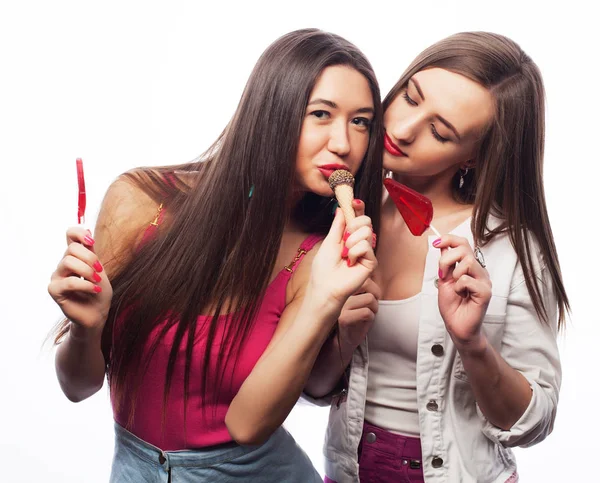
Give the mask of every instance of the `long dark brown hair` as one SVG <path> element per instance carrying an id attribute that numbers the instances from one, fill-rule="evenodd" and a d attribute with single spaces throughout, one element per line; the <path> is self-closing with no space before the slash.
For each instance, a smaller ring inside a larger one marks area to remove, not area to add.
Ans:
<path id="1" fill-rule="evenodd" d="M 183 165 L 133 170 L 123 176 L 159 203 L 164 203 L 168 217 L 154 239 L 139 247 L 132 259 L 121 267 L 111 281 L 114 292 L 109 315 L 103 333 L 102 344 L 113 401 L 118 405 L 128 399 L 131 419 L 135 408 L 135 394 L 150 357 L 140 358 L 151 332 L 159 327 L 159 336 L 150 349 L 151 354 L 170 328 L 176 326 L 174 341 L 169 357 L 164 398 L 166 404 L 179 348 L 185 347 L 184 401 L 187 401 L 194 336 L 199 328 L 208 339 L 203 364 L 203 393 L 217 392 L 220 382 L 207 390 L 209 363 L 218 324 L 226 324 L 222 348 L 231 344 L 234 349 L 229 355 L 218 353 L 217 374 L 221 382 L 227 357 L 238 354 L 252 324 L 274 268 L 285 224 L 289 217 L 297 151 L 302 125 L 310 95 L 320 75 L 327 66 L 341 65 L 351 67 L 363 75 L 369 83 L 375 109 L 367 152 L 356 177 L 355 193 L 364 201 L 376 232 L 379 224 L 382 166 L 382 112 L 379 88 L 372 68 L 363 54 L 352 44 L 339 36 L 314 29 L 304 29 L 282 36 L 263 53 L 252 72 L 233 118 L 212 147 L 196 161 Z M 332 221 L 332 199 L 307 193 L 291 214 L 307 232 L 326 234 Z M 203 327 L 197 327 L 199 315 L 208 310 L 213 315 Z M 183 181 L 185 172 L 195 173 L 192 186 Z M 126 312 L 126 321 L 115 330 L 115 320 Z M 238 314 L 233 319 L 218 318 L 225 313 Z"/>
<path id="2" fill-rule="evenodd" d="M 533 235 L 539 245 L 544 262 L 547 266 L 558 302 L 559 327 L 563 327 L 566 314 L 570 309 L 547 212 L 543 182 L 543 163 L 545 128 L 545 103 L 543 82 L 539 69 L 527 54 L 513 41 L 498 34 L 483 32 L 463 32 L 448 37 L 432 45 L 416 57 L 383 101 L 384 111 L 405 87 L 412 76 L 421 70 L 437 67 L 460 74 L 487 88 L 495 99 L 495 115 L 480 143 L 474 166 L 464 178 L 464 186 L 459 190 L 458 171 L 453 182 L 454 197 L 462 202 L 475 204 L 471 227 L 476 243 L 483 245 L 500 233 L 507 232 L 523 269 L 527 288 L 539 317 L 548 323 L 548 308 L 543 305 L 540 281 L 535 275 L 534 252 L 529 234 Z M 498 228 L 490 229 L 487 223 L 490 212 L 497 215 L 504 221 Z"/>

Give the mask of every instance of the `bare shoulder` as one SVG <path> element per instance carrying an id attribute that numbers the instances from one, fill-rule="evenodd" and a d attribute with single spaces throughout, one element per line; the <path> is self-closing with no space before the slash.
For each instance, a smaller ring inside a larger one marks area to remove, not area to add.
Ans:
<path id="1" fill-rule="evenodd" d="M 301 262 L 297 265 L 288 287 L 289 291 L 287 294 L 291 296 L 292 300 L 303 296 L 309 281 L 314 259 L 322 243 L 322 239 L 310 250 L 305 254 Z"/>
<path id="2" fill-rule="evenodd" d="M 108 273 L 109 277 L 117 271 L 120 267 L 128 262 L 142 236 L 146 226 L 155 218 L 158 207 L 155 201 L 139 187 L 125 177 L 121 176 L 112 183 L 104 197 L 97 220 L 94 236 L 96 243 L 94 248 Z"/>

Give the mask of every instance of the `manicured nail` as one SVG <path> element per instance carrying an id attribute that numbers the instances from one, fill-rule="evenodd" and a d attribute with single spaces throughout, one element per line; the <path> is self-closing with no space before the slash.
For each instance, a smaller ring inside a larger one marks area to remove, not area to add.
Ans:
<path id="1" fill-rule="evenodd" d="M 99 273 L 103 271 L 103 268 L 99 261 L 96 261 L 93 265 L 94 270 Z"/>
<path id="2" fill-rule="evenodd" d="M 345 246 L 344 245 L 341 255 L 342 258 L 346 258 L 348 255 L 348 253 L 349 249 Z"/>
<path id="3" fill-rule="evenodd" d="M 350 233 L 346 231 L 344 234 L 343 239 L 344 242 L 346 242 L 348 238 L 349 238 L 351 234 Z"/>
<path id="4" fill-rule="evenodd" d="M 432 244 L 433 246 L 437 248 L 441 242 L 441 239 L 439 238 L 435 240 Z"/>
<path id="5" fill-rule="evenodd" d="M 94 292 L 99 293 L 102 291 L 102 288 L 99 286 L 98 285 L 94 285 L 94 289 L 93 287 Z"/>
<path id="6" fill-rule="evenodd" d="M 94 272 L 93 277 L 94 282 L 99 282 L 101 281 L 101 277 L 97 274 L 99 273 Z"/>
<path id="7" fill-rule="evenodd" d="M 376 248 L 377 242 L 377 236 L 374 232 L 372 235 L 372 247 L 373 249 Z"/>
<path id="8" fill-rule="evenodd" d="M 443 275 L 441 269 L 438 270 L 438 275 L 439 279 L 443 279 Z"/>
<path id="9" fill-rule="evenodd" d="M 88 245 L 93 246 L 95 242 L 94 239 L 87 235 L 84 238 L 84 242 Z"/>
<path id="10" fill-rule="evenodd" d="M 347 262 L 347 266 L 350 267 L 352 266 L 352 263 L 350 259 L 348 257 Z"/>
<path id="11" fill-rule="evenodd" d="M 359 199 L 354 199 L 353 202 L 358 205 L 362 205 L 364 203 Z"/>

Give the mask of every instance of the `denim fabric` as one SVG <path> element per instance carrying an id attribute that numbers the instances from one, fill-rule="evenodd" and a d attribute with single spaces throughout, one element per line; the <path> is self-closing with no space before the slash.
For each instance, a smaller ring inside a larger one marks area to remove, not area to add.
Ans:
<path id="1" fill-rule="evenodd" d="M 212 483 L 249 482 L 265 483 L 272 482 L 306 483 L 323 482 L 308 457 L 284 428 L 279 428 L 265 444 L 258 446 L 241 446 L 233 443 L 211 448 L 195 450 L 171 451 L 166 452 L 140 439 L 115 423 L 115 448 L 110 483 L 187 483 L 208 482 Z"/>

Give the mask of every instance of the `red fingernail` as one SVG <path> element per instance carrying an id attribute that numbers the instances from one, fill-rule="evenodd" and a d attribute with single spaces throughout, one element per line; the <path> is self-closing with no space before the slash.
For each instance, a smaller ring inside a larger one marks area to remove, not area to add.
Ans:
<path id="1" fill-rule="evenodd" d="M 94 272 L 93 277 L 94 282 L 99 282 L 101 281 L 101 277 L 97 274 L 99 273 Z"/>
<path id="2" fill-rule="evenodd" d="M 374 232 L 372 235 L 372 247 L 373 249 L 376 248 L 377 242 L 377 236 Z"/>
<path id="3" fill-rule="evenodd" d="M 354 199 L 353 202 L 358 205 L 361 205 L 363 202 L 359 199 Z"/>
<path id="4" fill-rule="evenodd" d="M 348 253 L 349 249 L 345 246 L 344 245 L 341 256 L 342 258 L 346 258 L 348 255 Z"/>
<path id="5" fill-rule="evenodd" d="M 84 238 L 84 242 L 88 245 L 93 246 L 95 242 L 94 239 L 89 236 L 86 235 Z"/>
<path id="6" fill-rule="evenodd" d="M 99 286 L 98 285 L 94 285 L 94 292 L 99 293 L 102 291 L 102 288 Z"/>
<path id="7" fill-rule="evenodd" d="M 439 279 L 443 279 L 442 272 L 440 268 L 438 271 L 438 275 Z"/>
<path id="8" fill-rule="evenodd" d="M 103 268 L 99 261 L 96 261 L 93 265 L 94 270 L 99 273 L 102 272 Z"/>
<path id="9" fill-rule="evenodd" d="M 349 232 L 345 232 L 343 237 L 343 241 L 346 242 L 348 238 L 349 238 L 351 234 Z"/>
<path id="10" fill-rule="evenodd" d="M 437 248 L 441 242 L 441 239 L 439 238 L 435 240 L 432 244 L 433 246 Z"/>
<path id="11" fill-rule="evenodd" d="M 347 262 L 347 266 L 350 267 L 352 266 L 352 263 L 350 259 L 348 257 Z"/>

